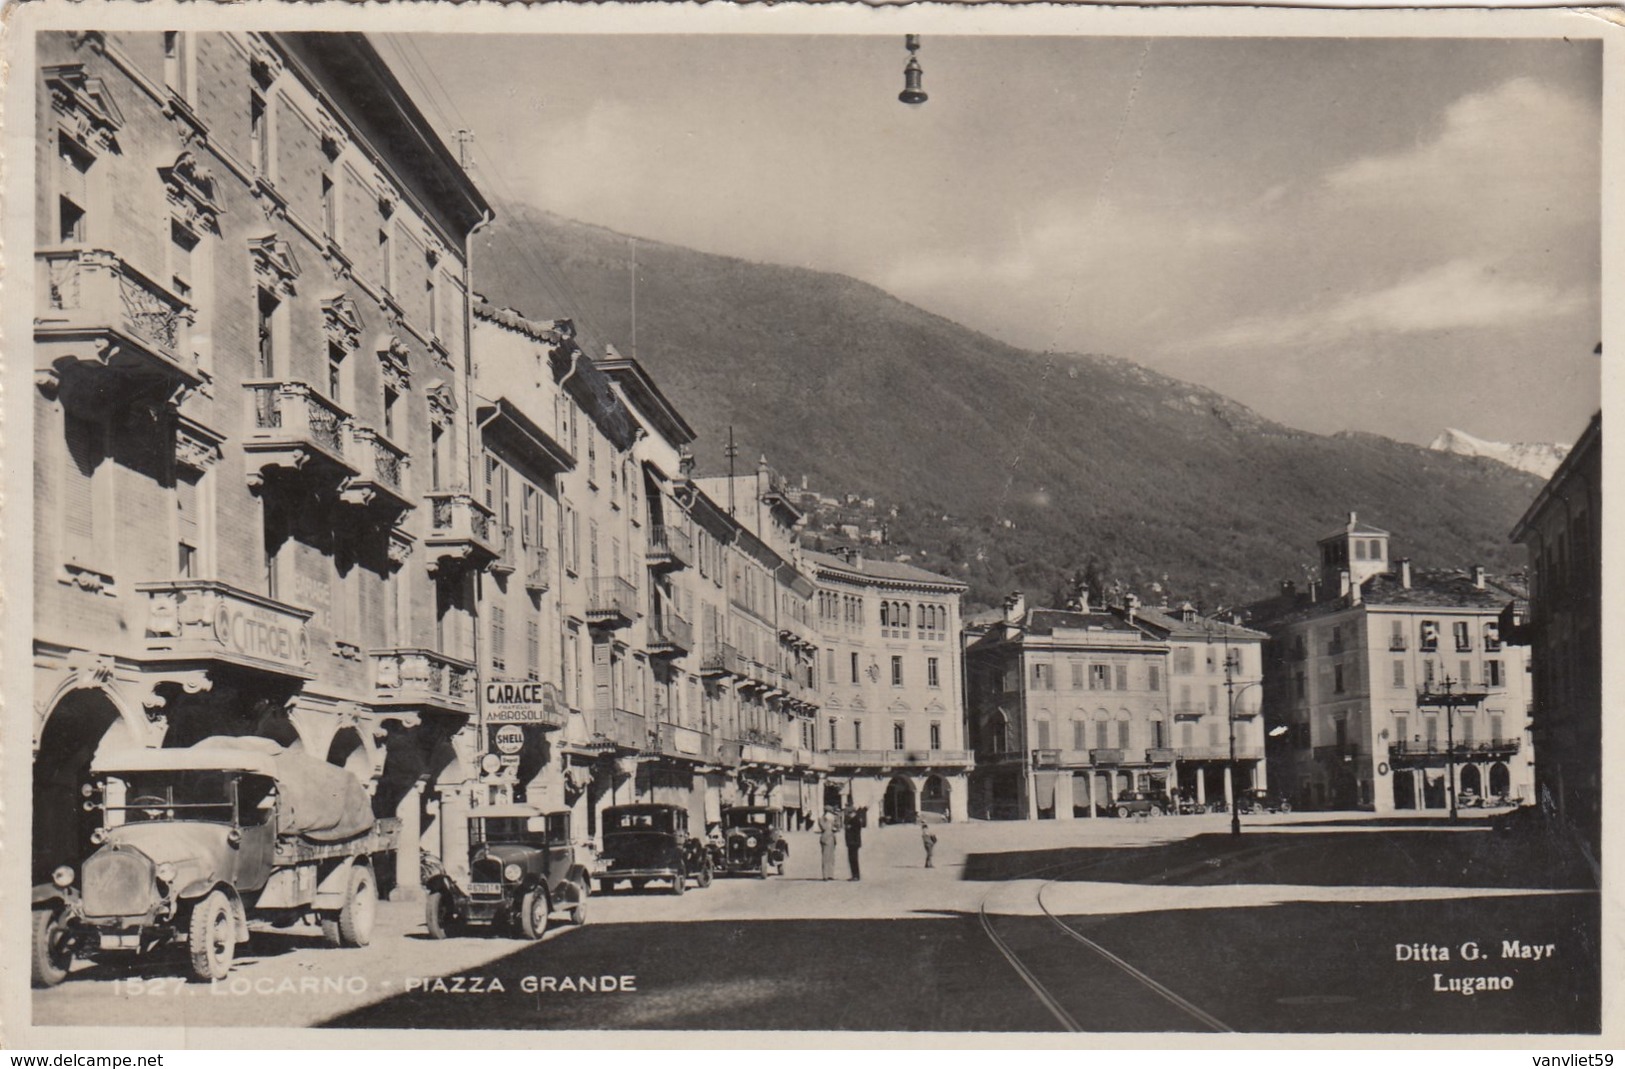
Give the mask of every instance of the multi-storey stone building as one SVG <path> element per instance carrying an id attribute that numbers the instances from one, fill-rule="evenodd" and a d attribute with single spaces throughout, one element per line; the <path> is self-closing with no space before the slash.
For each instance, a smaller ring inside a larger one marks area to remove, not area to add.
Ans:
<path id="1" fill-rule="evenodd" d="M 1602 432 L 1599 412 L 1515 528 L 1511 537 L 1528 548 L 1532 576 L 1528 621 L 1521 637 L 1530 646 L 1534 711 L 1531 732 L 1536 743 L 1535 778 L 1541 793 L 1588 842 L 1594 858 L 1600 858 L 1602 795 L 1602 658 L 1601 635 L 1602 589 L 1601 558 Z"/>
<path id="2" fill-rule="evenodd" d="M 855 549 L 836 556 L 807 550 L 801 557 L 816 586 L 816 616 L 824 706 L 816 740 L 825 751 L 832 774 L 829 799 L 867 808 L 881 820 L 907 821 L 926 811 L 961 821 L 971 815 L 967 774 L 973 762 L 965 741 L 960 654 L 961 603 L 966 584 L 904 563 L 867 560 Z"/>
<path id="3" fill-rule="evenodd" d="M 1529 801 L 1534 788 L 1527 650 L 1502 640 L 1499 618 L 1508 603 L 1524 595 L 1516 583 L 1488 577 L 1480 566 L 1463 571 L 1424 572 L 1390 556 L 1388 532 L 1362 523 L 1351 513 L 1346 525 L 1320 540 L 1321 574 L 1307 595 L 1285 586 L 1280 597 L 1253 607 L 1251 619 L 1271 636 L 1266 661 L 1265 713 L 1270 725 L 1285 728 L 1271 754 L 1279 784 L 1298 806 L 1368 808 L 1378 811 L 1448 808 L 1451 770 L 1458 790 L 1477 798 Z"/>
<path id="4" fill-rule="evenodd" d="M 77 792 L 93 753 L 104 745 L 182 746 L 211 735 L 259 735 L 297 746 L 351 769 L 371 787 L 377 812 L 403 818 L 399 890 L 416 887 L 418 830 L 445 799 L 455 804 L 474 773 L 474 577 L 498 553 L 484 505 L 471 495 L 467 430 L 465 245 L 489 208 L 362 34 L 91 32 L 39 35 L 35 272 L 34 868 L 74 859 L 84 844 Z"/>

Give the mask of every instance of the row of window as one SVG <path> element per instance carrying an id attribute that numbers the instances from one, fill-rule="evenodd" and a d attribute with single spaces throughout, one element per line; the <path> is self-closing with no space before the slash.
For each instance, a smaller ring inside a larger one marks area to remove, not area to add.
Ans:
<path id="1" fill-rule="evenodd" d="M 1502 660 L 1487 659 L 1482 662 L 1482 671 L 1475 680 L 1472 660 L 1460 660 L 1457 674 L 1449 679 L 1452 685 L 1459 687 L 1478 685 L 1492 689 L 1507 687 L 1507 678 Z M 1345 664 L 1338 663 L 1322 669 L 1322 676 L 1329 684 L 1333 694 L 1347 693 L 1348 680 L 1345 673 Z M 1417 682 L 1423 689 L 1431 690 L 1444 681 L 1439 665 L 1433 659 L 1424 659 L 1422 663 L 1421 677 Z M 1395 689 L 1403 689 L 1410 685 L 1407 679 L 1407 661 L 1395 658 L 1391 664 L 1391 686 Z M 1307 676 L 1300 670 L 1293 675 L 1295 696 L 1299 699 L 1307 699 Z"/>
<path id="2" fill-rule="evenodd" d="M 901 655 L 890 655 L 890 686 L 901 687 L 907 685 L 905 675 L 905 658 Z M 931 656 L 926 658 L 926 686 L 933 688 L 941 687 L 940 657 Z M 860 684 L 865 674 L 859 651 L 850 651 L 849 656 L 849 683 Z M 825 649 L 826 679 L 832 683 L 837 682 L 837 660 L 835 650 Z M 878 682 L 880 675 L 879 663 L 871 663 L 867 670 L 867 674 L 872 682 Z"/>
<path id="3" fill-rule="evenodd" d="M 1098 691 L 1112 690 L 1125 691 L 1130 689 L 1130 665 L 1123 663 L 1112 664 L 1072 662 L 1070 668 L 1072 689 Z M 1031 687 L 1038 690 L 1056 690 L 1056 665 L 1035 661 L 1031 666 Z M 1147 691 L 1161 692 L 1162 674 L 1160 665 L 1151 664 L 1146 666 L 1145 680 Z"/>
<path id="4" fill-rule="evenodd" d="M 891 748 L 899 750 L 908 748 L 909 742 L 906 721 L 893 721 L 892 728 Z M 940 721 L 931 721 L 928 727 L 928 749 L 935 751 L 942 749 L 942 726 Z M 827 725 L 828 749 L 840 749 L 839 734 L 839 721 L 835 718 L 828 718 Z M 862 749 L 864 745 L 863 720 L 854 720 L 851 724 L 851 749 Z"/>

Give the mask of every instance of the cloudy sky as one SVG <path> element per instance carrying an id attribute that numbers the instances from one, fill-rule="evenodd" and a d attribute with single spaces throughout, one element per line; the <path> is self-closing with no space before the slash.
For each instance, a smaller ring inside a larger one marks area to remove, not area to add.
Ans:
<path id="1" fill-rule="evenodd" d="M 1424 443 L 1448 425 L 1488 439 L 1570 442 L 1598 404 L 1600 48 L 1595 41 L 926 36 L 921 54 L 930 103 L 913 109 L 896 102 L 905 54 L 900 36 L 563 36 L 374 38 L 436 125 L 475 130 L 477 176 L 489 192 L 630 234 L 719 253 L 849 273 L 945 316 L 1030 349 L 1111 353 L 1217 389 L 1284 423 L 1316 431 L 1363 430 Z"/>

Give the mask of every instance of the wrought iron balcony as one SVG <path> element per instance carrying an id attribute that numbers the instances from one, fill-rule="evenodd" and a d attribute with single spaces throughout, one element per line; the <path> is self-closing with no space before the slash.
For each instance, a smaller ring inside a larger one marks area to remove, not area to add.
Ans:
<path id="1" fill-rule="evenodd" d="M 243 443 L 244 451 L 252 457 L 251 466 L 299 471 L 344 487 L 361 473 L 350 443 L 349 414 L 306 383 L 298 381 L 252 380 L 245 383 L 250 405 L 249 432 Z"/>
<path id="2" fill-rule="evenodd" d="M 426 495 L 431 503 L 431 529 L 424 541 L 431 563 L 436 568 L 456 568 L 483 569 L 498 557 L 500 549 L 491 511 L 466 492 L 434 492 Z"/>
<path id="3" fill-rule="evenodd" d="M 1487 740 L 1464 741 L 1458 740 L 1452 748 L 1443 739 L 1429 740 L 1410 740 L 1391 743 L 1389 747 L 1390 760 L 1394 762 L 1443 761 L 1452 756 L 1458 761 L 1480 758 L 1506 757 L 1518 753 L 1521 748 L 1521 738 L 1495 738 Z"/>
<path id="4" fill-rule="evenodd" d="M 310 655 L 306 626 L 312 612 L 216 581 L 187 579 L 136 584 L 136 591 L 146 597 L 146 619 L 142 638 L 147 657 L 157 660 L 217 661 L 279 674 L 311 678 Z"/>
<path id="5" fill-rule="evenodd" d="M 701 668 L 702 674 L 709 676 L 724 676 L 743 677 L 745 673 L 745 660 L 734 647 L 726 643 L 707 645 L 703 652 Z"/>
<path id="6" fill-rule="evenodd" d="M 526 546 L 523 554 L 526 564 L 526 573 L 525 584 L 528 589 L 535 592 L 544 592 L 550 588 L 550 559 L 548 551 L 541 545 Z"/>
<path id="7" fill-rule="evenodd" d="M 825 752 L 832 768 L 967 768 L 975 763 L 971 751 L 957 750 L 903 749 L 832 749 Z"/>
<path id="8" fill-rule="evenodd" d="M 679 527 L 662 524 L 651 528 L 646 560 L 649 567 L 662 570 L 686 568 L 692 562 L 692 542 L 687 532 Z"/>
<path id="9" fill-rule="evenodd" d="M 595 737 L 619 749 L 635 752 L 648 751 L 651 742 L 645 717 L 627 710 L 615 709 L 597 710 L 593 715 L 593 730 Z"/>
<path id="10" fill-rule="evenodd" d="M 370 651 L 373 683 L 373 703 L 380 706 L 411 707 L 446 713 L 468 715 L 474 710 L 475 668 L 471 662 L 434 651 L 416 648 L 395 648 Z"/>
<path id="11" fill-rule="evenodd" d="M 109 250 L 57 248 L 35 253 L 37 304 L 34 329 L 36 343 L 100 341 L 94 346 L 72 345 L 72 349 L 42 343 L 42 352 L 47 358 L 60 347 L 76 369 L 112 372 L 153 379 L 165 393 L 198 387 L 205 377 L 192 350 L 191 331 L 195 311 L 188 302 L 167 290 Z M 128 390 L 119 388 L 117 380 L 106 390 L 86 394 L 116 404 Z M 52 364 L 51 373 L 69 370 Z"/>
<path id="12" fill-rule="evenodd" d="M 1206 705 L 1195 703 L 1175 703 L 1172 707 L 1172 713 L 1176 721 L 1187 720 L 1199 720 L 1209 712 Z"/>
<path id="13" fill-rule="evenodd" d="M 406 453 L 372 428 L 352 423 L 348 425 L 349 437 L 347 456 L 358 470 L 358 474 L 347 483 L 341 492 L 341 499 L 350 504 L 364 507 L 376 505 L 398 516 L 414 506 L 404 483 L 408 459 Z"/>
<path id="14" fill-rule="evenodd" d="M 648 647 L 651 654 L 681 656 L 687 654 L 693 647 L 692 630 L 688 621 L 670 610 L 657 613 L 649 621 Z"/>
<path id="15" fill-rule="evenodd" d="M 625 578 L 600 576 L 590 580 L 588 592 L 587 621 L 589 625 L 614 629 L 628 627 L 637 617 L 636 588 Z"/>

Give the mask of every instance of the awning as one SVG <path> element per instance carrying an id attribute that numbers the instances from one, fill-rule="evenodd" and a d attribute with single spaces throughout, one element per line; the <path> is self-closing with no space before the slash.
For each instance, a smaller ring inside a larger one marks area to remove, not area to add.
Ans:
<path id="1" fill-rule="evenodd" d="M 1041 810 L 1054 808 L 1055 800 L 1056 780 L 1058 773 L 1054 772 L 1036 772 L 1035 777 L 1035 785 L 1037 808 Z"/>

